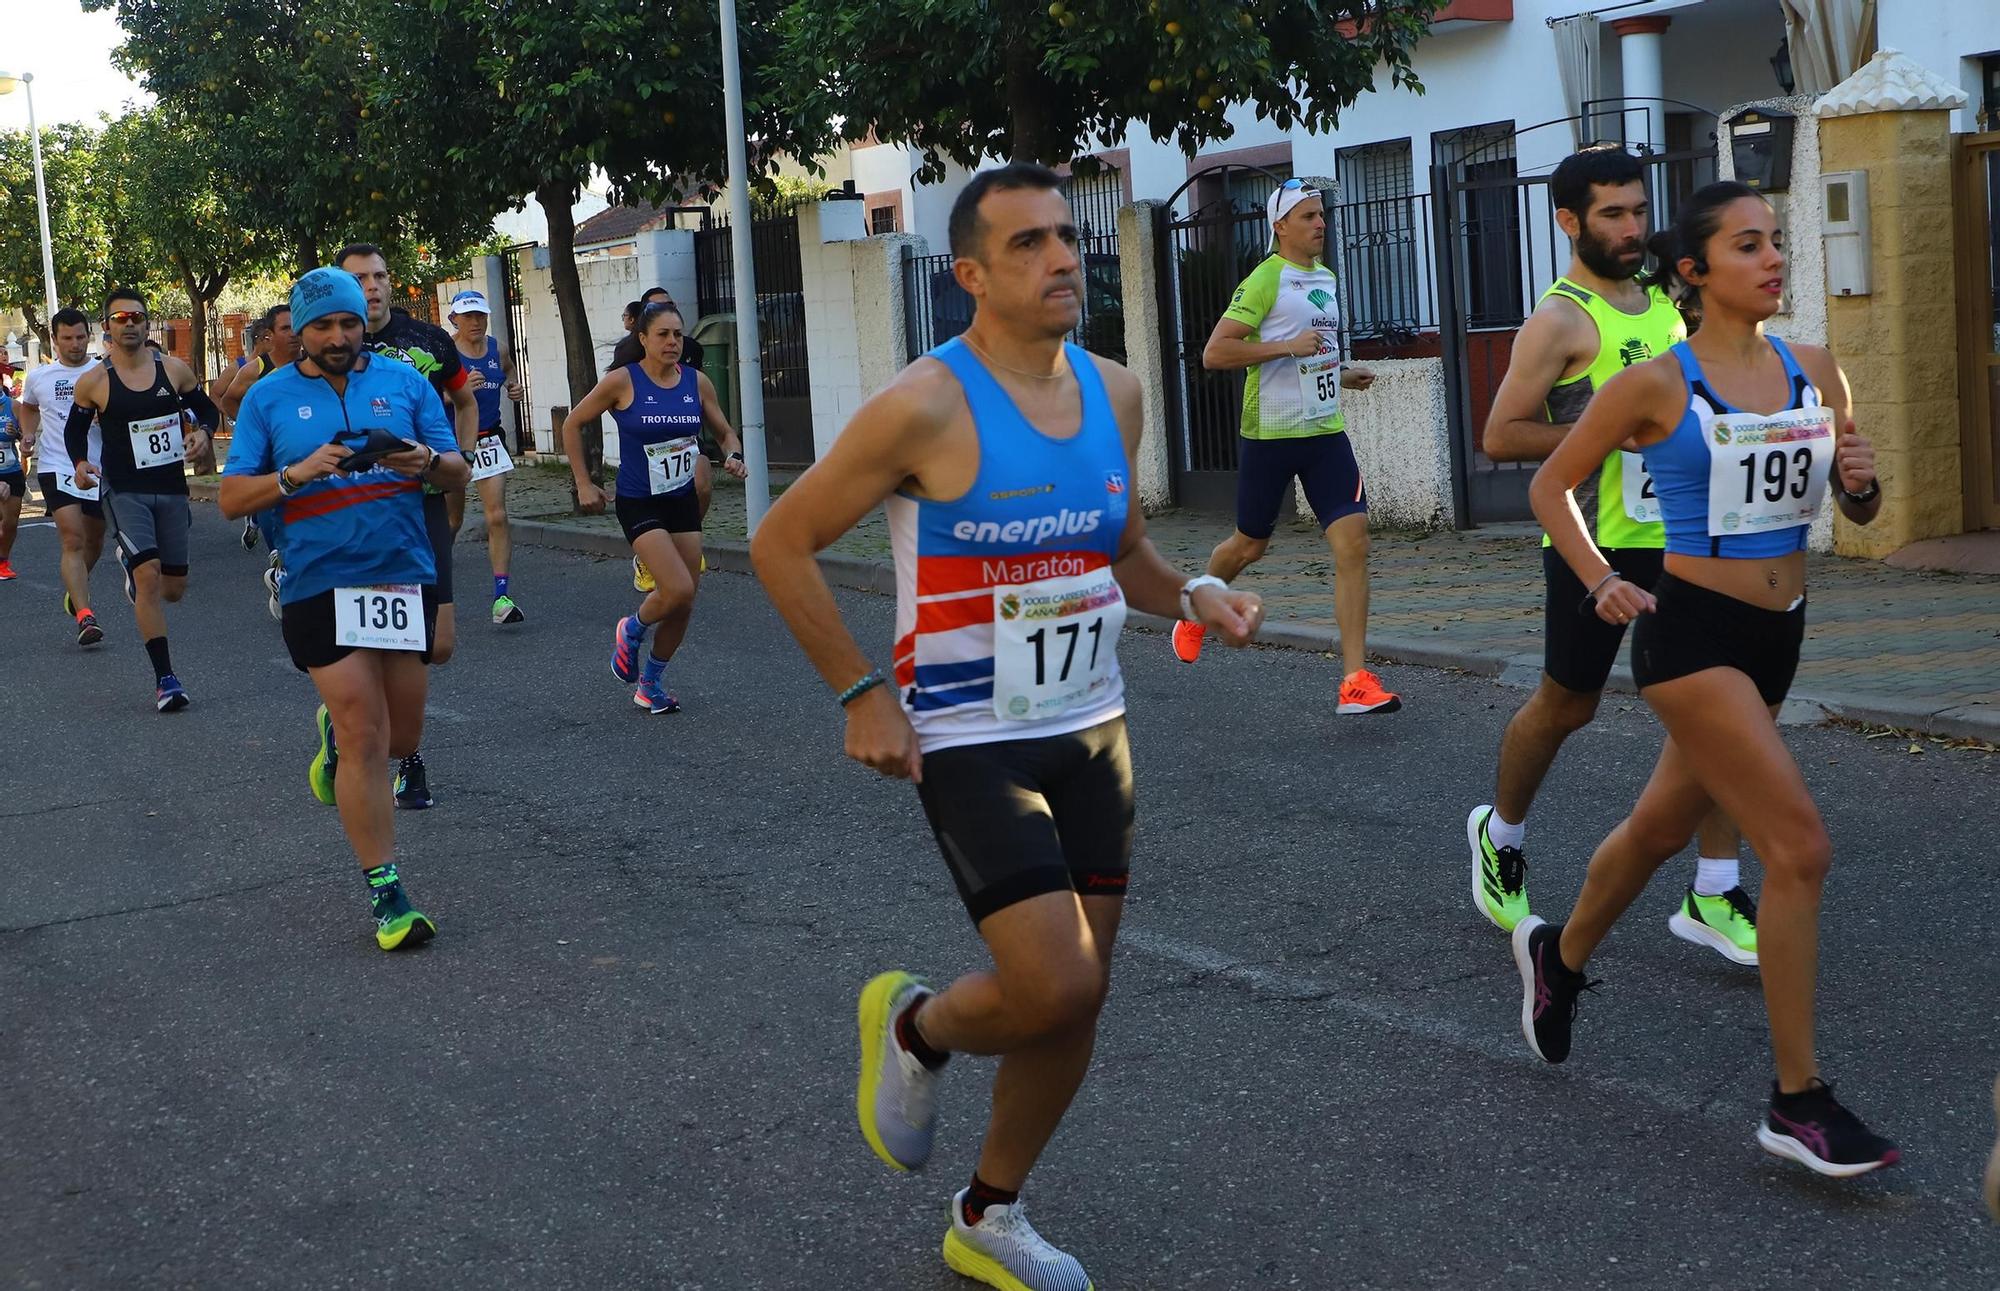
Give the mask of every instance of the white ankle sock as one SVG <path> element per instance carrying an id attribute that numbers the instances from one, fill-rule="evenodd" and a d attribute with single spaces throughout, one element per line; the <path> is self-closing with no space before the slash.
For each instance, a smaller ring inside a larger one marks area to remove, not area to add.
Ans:
<path id="1" fill-rule="evenodd" d="M 1740 885 L 1740 871 L 1738 858 L 1718 858 L 1698 857 L 1694 890 L 1700 896 L 1718 896 Z"/>
<path id="2" fill-rule="evenodd" d="M 1486 835 L 1496 848 L 1519 848 L 1525 836 L 1525 822 L 1517 824 L 1508 823 L 1499 814 L 1496 808 L 1491 812 L 1485 825 Z"/>

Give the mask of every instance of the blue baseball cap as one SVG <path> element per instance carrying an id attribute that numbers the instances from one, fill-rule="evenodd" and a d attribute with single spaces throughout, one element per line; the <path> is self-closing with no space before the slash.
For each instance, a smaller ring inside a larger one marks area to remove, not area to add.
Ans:
<path id="1" fill-rule="evenodd" d="M 365 322 L 367 314 L 366 298 L 357 280 L 351 273 L 332 267 L 321 267 L 311 271 L 298 280 L 289 295 L 294 329 L 301 332 L 314 320 L 336 313 L 352 313 Z"/>
<path id="2" fill-rule="evenodd" d="M 451 298 L 448 312 L 452 315 L 471 313 L 491 314 L 491 310 L 487 297 L 481 292 L 474 290 L 466 290 L 458 293 Z"/>

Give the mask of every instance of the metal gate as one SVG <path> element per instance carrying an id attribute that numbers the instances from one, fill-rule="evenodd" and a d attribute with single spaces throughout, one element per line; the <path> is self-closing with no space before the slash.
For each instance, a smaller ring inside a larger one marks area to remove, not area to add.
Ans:
<path id="1" fill-rule="evenodd" d="M 520 261 L 522 253 L 533 251 L 534 243 L 508 245 L 499 254 L 502 271 L 502 304 L 506 315 L 509 351 L 514 373 L 522 391 L 522 398 L 513 402 L 514 412 L 515 440 L 509 447 L 512 454 L 517 455 L 533 449 L 535 442 L 531 419 L 532 415 L 531 376 L 526 339 L 526 303 L 522 293 Z"/>
<path id="2" fill-rule="evenodd" d="M 1173 211 L 1177 193 L 1155 213 L 1156 280 L 1160 285 L 1160 327 L 1176 500 L 1182 506 L 1225 511 L 1234 506 L 1243 371 L 1206 371 L 1201 362 L 1207 338 L 1244 277 L 1269 254 L 1271 237 L 1264 201 L 1284 178 L 1256 166 L 1220 165 L 1191 176 L 1180 192 L 1192 192 L 1189 214 L 1178 218 Z"/>
<path id="3" fill-rule="evenodd" d="M 1519 175 L 1514 141 L 1533 130 L 1556 129 L 1569 133 L 1574 118 L 1481 136 L 1474 146 L 1455 153 L 1433 146 L 1444 158 L 1431 166 L 1433 252 L 1450 441 L 1456 528 L 1532 518 L 1527 491 L 1539 462 L 1496 463 L 1482 449 L 1484 425 L 1509 362 L 1513 340 L 1548 285 L 1568 268 L 1571 244 L 1556 222 L 1546 174 Z M 1676 201 L 1714 178 L 1715 152 L 1712 129 L 1705 145 L 1658 152 L 1641 142 L 1635 146 L 1644 164 L 1654 230 L 1671 222 Z M 1619 118 L 1621 109 L 1603 109 L 1582 119 Z M 1713 126 L 1714 115 L 1694 109 Z M 1622 109 L 1645 118 L 1644 109 Z"/>
<path id="4" fill-rule="evenodd" d="M 762 368 L 767 460 L 775 466 L 807 466 L 814 460 L 814 453 L 801 252 L 796 216 L 788 212 L 779 216 L 752 220 L 750 230 Z M 698 312 L 702 317 L 735 311 L 732 227 L 724 219 L 696 233 Z"/>

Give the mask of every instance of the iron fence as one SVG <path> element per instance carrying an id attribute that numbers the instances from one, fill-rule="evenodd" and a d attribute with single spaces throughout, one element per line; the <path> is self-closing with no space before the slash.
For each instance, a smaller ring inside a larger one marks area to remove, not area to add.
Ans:
<path id="1" fill-rule="evenodd" d="M 971 323 L 974 301 L 956 279 L 952 269 L 954 258 L 950 253 L 921 256 L 906 248 L 903 263 L 903 284 L 906 324 L 906 356 L 911 362 L 935 346 L 961 334 Z M 1123 364 L 1126 357 L 1122 280 L 1116 232 L 1079 238 L 1079 251 L 1085 282 L 1082 316 L 1068 339 L 1090 351 Z"/>

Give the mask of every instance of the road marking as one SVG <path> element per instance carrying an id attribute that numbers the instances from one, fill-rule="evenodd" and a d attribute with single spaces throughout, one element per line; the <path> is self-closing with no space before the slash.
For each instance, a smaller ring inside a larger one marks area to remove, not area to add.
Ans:
<path id="1" fill-rule="evenodd" d="M 1532 1055 L 1518 1031 L 1518 977 L 1509 972 L 1509 1002 L 1505 1012 L 1510 1024 L 1504 1032 L 1471 1031 L 1447 1021 L 1387 1004 L 1343 995 L 1343 986 L 1250 963 L 1213 948 L 1129 926 L 1119 933 L 1118 943 L 1148 957 L 1185 967 L 1252 992 L 1321 1005 L 1356 1022 L 1413 1036 L 1510 1066 L 1531 1066 L 1555 1078 L 1573 1081 L 1626 1098 L 1638 1099 L 1679 1116 L 1693 1111 L 1707 1121 L 1745 1131 L 1749 1123 L 1742 1106 L 1715 1098 L 1698 1107 L 1695 1095 L 1661 1086 L 1541 1062 Z"/>

